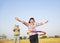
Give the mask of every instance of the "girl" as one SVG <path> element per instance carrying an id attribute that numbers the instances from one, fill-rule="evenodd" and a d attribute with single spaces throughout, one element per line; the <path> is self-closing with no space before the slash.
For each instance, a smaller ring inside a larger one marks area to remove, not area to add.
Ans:
<path id="1" fill-rule="evenodd" d="M 35 24 L 35 19 L 34 18 L 30 18 L 29 22 L 28 23 L 24 21 L 19 19 L 19 18 L 16 17 L 15 19 L 20 22 L 27 26 L 29 31 L 36 31 L 36 27 L 40 26 L 47 23 L 49 21 L 47 21 L 43 23 L 44 22 L 36 23 Z M 38 43 L 38 34 L 33 32 L 30 32 L 29 35 L 30 43 Z"/>

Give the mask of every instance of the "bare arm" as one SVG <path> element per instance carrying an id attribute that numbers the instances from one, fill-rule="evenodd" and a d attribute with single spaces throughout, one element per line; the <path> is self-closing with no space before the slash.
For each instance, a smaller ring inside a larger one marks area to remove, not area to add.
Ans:
<path id="1" fill-rule="evenodd" d="M 27 26 L 30 25 L 28 23 L 22 20 L 21 20 L 17 17 L 15 17 L 16 20 L 22 23 Z"/>
<path id="2" fill-rule="evenodd" d="M 48 21 L 48 20 L 44 22 L 42 22 L 43 25 L 49 22 Z"/>
<path id="3" fill-rule="evenodd" d="M 40 26 L 45 24 L 48 23 L 48 20 L 44 22 L 37 23 L 37 26 Z"/>
<path id="4" fill-rule="evenodd" d="M 17 17 L 15 17 L 16 20 L 22 23 L 24 22 Z"/>

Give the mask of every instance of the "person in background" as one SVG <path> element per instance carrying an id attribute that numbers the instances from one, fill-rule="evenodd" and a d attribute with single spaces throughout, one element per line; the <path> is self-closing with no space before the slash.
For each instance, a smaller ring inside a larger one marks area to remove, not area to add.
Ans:
<path id="1" fill-rule="evenodd" d="M 20 39 L 19 38 L 20 36 L 20 32 L 19 25 L 14 25 L 14 30 L 13 28 L 14 36 L 14 43 L 18 43 L 16 42 L 20 43 Z"/>
<path id="2" fill-rule="evenodd" d="M 28 27 L 28 29 L 30 32 L 29 35 L 30 43 L 39 43 L 38 38 L 38 34 L 30 31 L 35 31 L 36 31 L 36 27 L 43 25 L 49 22 L 47 21 L 43 22 L 35 23 L 35 19 L 34 18 L 30 18 L 29 21 L 30 22 L 26 22 L 22 20 L 21 20 L 17 17 L 15 17 L 15 19 Z"/>

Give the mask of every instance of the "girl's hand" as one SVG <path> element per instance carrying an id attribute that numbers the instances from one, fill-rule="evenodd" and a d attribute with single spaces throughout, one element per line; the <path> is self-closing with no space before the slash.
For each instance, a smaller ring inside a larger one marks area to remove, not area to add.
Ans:
<path id="1" fill-rule="evenodd" d="M 48 23 L 48 20 L 44 22 L 44 24 Z"/>
<path id="2" fill-rule="evenodd" d="M 18 21 L 19 21 L 19 18 L 17 17 L 14 18 Z"/>
<path id="3" fill-rule="evenodd" d="M 24 22 L 17 17 L 15 17 L 16 20 L 22 23 Z"/>

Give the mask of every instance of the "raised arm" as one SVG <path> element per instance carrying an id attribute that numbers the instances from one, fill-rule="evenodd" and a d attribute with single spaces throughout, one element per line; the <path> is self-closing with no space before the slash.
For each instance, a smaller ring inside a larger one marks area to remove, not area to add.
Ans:
<path id="1" fill-rule="evenodd" d="M 22 23 L 27 26 L 30 25 L 28 23 L 22 20 L 21 20 L 17 17 L 15 17 L 16 20 Z"/>
<path id="2" fill-rule="evenodd" d="M 40 26 L 45 24 L 48 23 L 48 20 L 44 22 L 37 23 L 36 26 Z"/>
<path id="3" fill-rule="evenodd" d="M 44 24 L 48 23 L 48 19 L 47 21 L 41 23 Z"/>
<path id="4" fill-rule="evenodd" d="M 17 17 L 15 17 L 16 20 L 22 23 L 25 23 Z"/>

